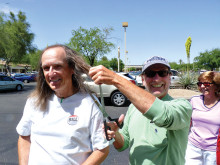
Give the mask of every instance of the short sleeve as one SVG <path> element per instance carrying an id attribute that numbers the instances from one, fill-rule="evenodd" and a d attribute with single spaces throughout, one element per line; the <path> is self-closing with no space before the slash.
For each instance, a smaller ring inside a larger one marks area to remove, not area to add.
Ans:
<path id="1" fill-rule="evenodd" d="M 31 107 L 33 107 L 31 101 L 31 99 L 28 99 L 25 105 L 22 118 L 21 119 L 16 128 L 18 134 L 24 136 L 29 136 L 31 133 L 31 123 L 32 125 L 31 118 Z"/>
<path id="2" fill-rule="evenodd" d="M 93 110 L 93 113 L 91 123 L 90 129 L 91 139 L 93 151 L 98 150 L 100 150 L 106 148 L 108 145 L 109 147 L 109 142 L 105 139 L 104 132 L 103 128 L 102 130 L 103 121 L 103 117 L 102 113 L 96 105 L 97 104 L 93 104 L 92 106 Z"/>

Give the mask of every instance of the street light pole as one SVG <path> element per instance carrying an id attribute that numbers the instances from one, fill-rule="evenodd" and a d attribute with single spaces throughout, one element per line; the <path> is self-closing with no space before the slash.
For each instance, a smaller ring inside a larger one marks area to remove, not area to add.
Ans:
<path id="1" fill-rule="evenodd" d="M 125 73 L 127 69 L 126 66 L 127 60 L 126 53 L 127 55 L 126 44 L 126 27 L 128 27 L 128 22 L 123 22 L 122 25 L 124 27 L 124 31 L 125 35 L 124 33 L 125 37 Z"/>
<path id="2" fill-rule="evenodd" d="M 118 72 L 120 72 L 120 47 L 118 47 Z"/>

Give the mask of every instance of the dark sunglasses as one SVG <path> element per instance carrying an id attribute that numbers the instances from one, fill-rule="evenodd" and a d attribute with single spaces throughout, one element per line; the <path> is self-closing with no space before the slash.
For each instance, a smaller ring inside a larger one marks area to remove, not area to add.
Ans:
<path id="1" fill-rule="evenodd" d="M 215 83 L 203 82 L 197 82 L 197 84 L 200 88 L 202 84 L 206 87 L 208 87 L 212 84 L 213 84 Z"/>
<path id="2" fill-rule="evenodd" d="M 157 74 L 161 77 L 166 77 L 169 73 L 170 75 L 170 71 L 166 70 L 162 70 L 158 71 L 146 71 L 145 74 L 147 77 L 152 78 Z"/>

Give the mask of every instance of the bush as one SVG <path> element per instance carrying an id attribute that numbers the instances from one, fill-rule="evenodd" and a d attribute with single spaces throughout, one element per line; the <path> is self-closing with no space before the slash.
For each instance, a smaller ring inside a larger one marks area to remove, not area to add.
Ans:
<path id="1" fill-rule="evenodd" d="M 197 88 L 196 84 L 198 80 L 198 74 L 191 72 L 190 74 L 189 72 L 189 76 L 187 73 L 183 74 L 180 75 L 179 83 L 185 88 L 183 89 L 195 89 Z"/>

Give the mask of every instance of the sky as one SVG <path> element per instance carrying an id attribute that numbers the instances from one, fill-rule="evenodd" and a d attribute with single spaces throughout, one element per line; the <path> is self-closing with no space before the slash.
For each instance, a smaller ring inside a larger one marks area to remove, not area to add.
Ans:
<path id="1" fill-rule="evenodd" d="M 120 47 L 120 57 L 125 63 L 125 33 L 121 22 L 128 22 L 128 26 L 126 30 L 127 65 L 142 65 L 144 61 L 153 56 L 160 56 L 165 57 L 168 61 L 177 63 L 181 60 L 187 64 L 187 58 L 185 46 L 186 41 L 189 35 L 192 39 L 190 54 L 190 62 L 192 63 L 194 58 L 203 52 L 213 50 L 211 49 L 220 48 L 220 0 L 131 0 L 45 0 L 0 0 L 0 11 L 8 14 L 10 10 L 16 14 L 20 11 L 24 12 L 27 18 L 27 22 L 31 25 L 30 31 L 36 35 L 33 43 L 38 49 L 42 49 L 49 45 L 58 43 L 63 44 L 68 43 L 72 35 L 72 30 L 77 30 L 80 26 L 87 29 L 97 27 L 101 29 L 111 27 L 115 30 L 111 34 L 111 42 L 115 43 L 115 48 L 111 52 L 105 55 L 110 59 L 118 57 L 118 47 Z"/>

